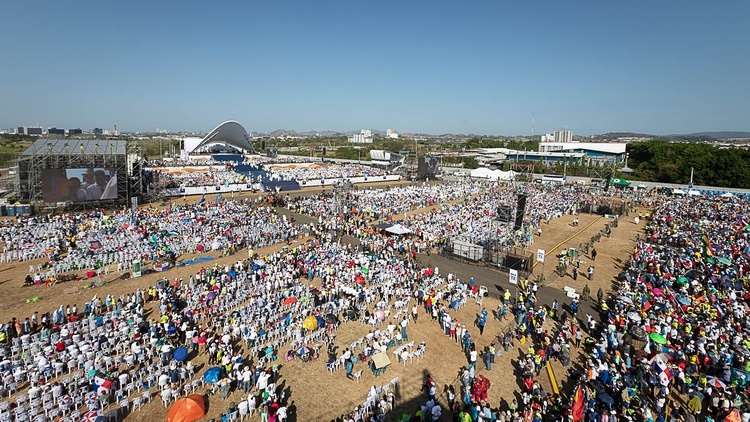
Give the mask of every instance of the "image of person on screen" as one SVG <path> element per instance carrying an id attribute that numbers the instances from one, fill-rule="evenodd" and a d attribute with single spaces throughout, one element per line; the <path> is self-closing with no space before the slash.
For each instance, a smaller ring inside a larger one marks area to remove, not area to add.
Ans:
<path id="1" fill-rule="evenodd" d="M 82 188 L 82 183 L 78 177 L 70 177 L 68 180 L 68 200 L 76 202 L 85 201 L 87 198 L 85 189 Z"/>
<path id="2" fill-rule="evenodd" d="M 85 173 L 82 174 L 81 184 L 80 188 L 86 191 L 87 188 L 95 184 L 94 173 L 94 169 L 92 168 L 88 168 Z"/>
<path id="3" fill-rule="evenodd" d="M 429 175 L 434 175 L 438 173 L 439 166 L 439 162 L 438 158 L 432 157 L 430 157 L 426 159 L 427 163 L 427 169 L 426 174 Z"/>
<path id="4" fill-rule="evenodd" d="M 95 183 L 92 185 L 86 187 L 86 196 L 87 200 L 97 200 L 101 199 L 108 182 L 109 182 L 109 176 L 102 170 L 95 170 L 94 173 L 94 177 Z"/>

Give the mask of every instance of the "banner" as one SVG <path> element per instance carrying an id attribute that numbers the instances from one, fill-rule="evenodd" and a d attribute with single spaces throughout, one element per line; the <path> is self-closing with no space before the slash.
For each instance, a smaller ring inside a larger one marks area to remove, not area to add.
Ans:
<path id="1" fill-rule="evenodd" d="M 518 271 L 513 269 L 512 268 L 509 272 L 509 283 L 516 285 L 518 284 Z"/>
<path id="2" fill-rule="evenodd" d="M 545 260 L 545 254 L 546 254 L 545 250 L 541 249 L 538 249 L 537 254 L 537 261 L 540 262 L 544 262 Z"/>
<path id="3" fill-rule="evenodd" d="M 136 278 L 141 277 L 141 261 L 139 260 L 134 260 L 132 266 L 132 274 L 133 278 Z"/>

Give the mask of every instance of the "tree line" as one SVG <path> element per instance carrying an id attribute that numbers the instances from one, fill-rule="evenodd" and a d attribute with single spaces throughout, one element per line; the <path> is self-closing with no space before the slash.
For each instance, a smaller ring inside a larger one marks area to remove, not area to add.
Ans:
<path id="1" fill-rule="evenodd" d="M 664 141 L 632 142 L 626 147 L 629 155 L 628 164 L 634 171 L 632 178 L 636 180 L 651 181 L 656 181 L 664 183 L 687 184 L 690 180 L 691 168 L 694 169 L 693 184 L 698 185 L 738 188 L 750 188 L 750 150 L 734 148 L 720 148 L 703 143 L 672 143 Z"/>

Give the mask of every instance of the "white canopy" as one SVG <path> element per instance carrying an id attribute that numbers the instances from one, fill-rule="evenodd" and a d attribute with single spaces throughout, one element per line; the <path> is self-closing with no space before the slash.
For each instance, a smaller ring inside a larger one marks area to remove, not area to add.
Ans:
<path id="1" fill-rule="evenodd" d="M 674 189 L 673 194 L 679 195 L 683 195 L 687 193 L 683 190 L 679 189 Z"/>
<path id="2" fill-rule="evenodd" d="M 515 176 L 515 171 L 510 171 L 506 172 L 499 170 L 491 170 L 482 166 L 481 168 L 475 169 L 471 171 L 470 176 L 473 178 L 479 178 L 493 180 L 512 180 Z"/>
<path id="3" fill-rule="evenodd" d="M 394 234 L 402 235 L 405 234 L 412 233 L 412 231 L 404 226 L 400 224 L 396 224 L 396 225 L 390 227 L 384 230 L 387 232 Z"/>
<path id="4" fill-rule="evenodd" d="M 725 198 L 730 198 L 734 197 L 734 194 L 730 192 L 726 192 L 719 196 Z"/>
<path id="5" fill-rule="evenodd" d="M 689 190 L 688 193 L 688 195 L 693 196 L 697 196 L 701 195 L 701 192 L 696 190 Z"/>

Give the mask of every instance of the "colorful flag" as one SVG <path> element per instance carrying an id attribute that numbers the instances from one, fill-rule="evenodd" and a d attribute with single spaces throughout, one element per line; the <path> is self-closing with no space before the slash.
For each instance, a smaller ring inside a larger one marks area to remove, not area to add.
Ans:
<path id="1" fill-rule="evenodd" d="M 201 204 L 205 202 L 205 193 L 200 200 L 198 204 L 200 205 Z"/>
<path id="2" fill-rule="evenodd" d="M 573 401 L 572 410 L 573 422 L 584 421 L 584 406 L 585 402 L 583 388 L 582 384 L 579 384 L 574 394 Z"/>
<path id="3" fill-rule="evenodd" d="M 704 234 L 701 238 L 701 245 L 703 246 L 704 250 L 704 254 L 707 256 L 713 256 L 712 245 L 710 240 L 706 234 Z"/>

